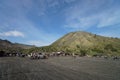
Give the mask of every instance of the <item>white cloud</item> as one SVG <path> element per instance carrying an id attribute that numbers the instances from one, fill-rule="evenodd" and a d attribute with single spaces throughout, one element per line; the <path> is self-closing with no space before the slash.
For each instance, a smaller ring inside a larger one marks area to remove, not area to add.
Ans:
<path id="1" fill-rule="evenodd" d="M 113 32 L 102 32 L 97 34 L 108 37 L 119 37 L 120 39 L 120 37 L 119 33 Z"/>
<path id="2" fill-rule="evenodd" d="M 89 16 L 91 17 L 85 17 L 83 18 L 77 17 L 75 21 L 74 19 L 68 22 L 67 25 L 64 26 L 70 28 L 80 29 L 84 30 L 90 27 L 95 25 L 97 23 L 97 19 L 96 18 L 95 19 L 93 15 L 93 17 Z"/>
<path id="3" fill-rule="evenodd" d="M 77 0 L 64 0 L 65 2 L 70 3 L 75 1 Z"/>
<path id="4" fill-rule="evenodd" d="M 48 3 L 48 7 L 54 7 L 59 5 L 59 4 L 58 0 L 48 0 L 47 3 Z"/>
<path id="5" fill-rule="evenodd" d="M 1 33 L 0 32 L 0 36 L 6 36 L 19 37 L 24 37 L 25 36 L 22 32 L 18 31 L 10 31 Z"/>
<path id="6" fill-rule="evenodd" d="M 112 26 L 110 25 L 120 24 L 120 15 L 119 17 L 120 12 L 119 8 L 116 8 L 119 6 L 113 5 L 112 1 L 113 3 L 113 0 L 106 1 L 104 0 L 100 1 L 96 0 L 93 0 L 92 2 L 88 0 L 85 1 L 84 3 L 84 0 L 82 4 L 82 2 L 77 4 L 77 5 L 72 6 L 66 10 L 65 15 L 65 21 L 66 19 L 65 27 L 70 28 L 76 29 L 80 29 L 84 30 L 89 28 L 92 27 L 99 27 L 97 28 Z"/>
<path id="7" fill-rule="evenodd" d="M 46 46 L 50 45 L 50 43 L 43 41 L 38 41 L 34 40 L 32 41 L 28 41 L 27 44 L 38 46 Z"/>
<path id="8" fill-rule="evenodd" d="M 120 10 L 109 10 L 109 11 L 105 13 L 100 15 L 99 17 L 100 23 L 99 21 L 98 27 L 105 27 L 113 25 L 118 24 L 120 23 L 120 18 L 119 13 L 120 15 Z"/>

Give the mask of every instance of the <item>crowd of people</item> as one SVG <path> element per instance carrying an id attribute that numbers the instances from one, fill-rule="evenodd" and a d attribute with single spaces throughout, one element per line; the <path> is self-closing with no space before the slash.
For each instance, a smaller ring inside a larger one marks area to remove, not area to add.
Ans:
<path id="1" fill-rule="evenodd" d="M 44 53 L 32 53 L 28 54 L 28 57 L 32 59 L 47 59 L 48 57 L 48 55 Z"/>
<path id="2" fill-rule="evenodd" d="M 79 55 L 74 54 L 76 53 L 69 54 L 71 53 L 65 53 L 64 51 L 58 52 L 46 53 L 34 52 L 29 54 L 19 53 L 13 52 L 15 53 L 7 53 L 3 51 L 0 51 L 0 57 L 10 57 L 15 56 L 22 57 L 26 57 L 26 56 L 30 58 L 31 59 L 48 59 L 48 57 L 53 57 L 66 56 L 72 56 L 74 58 L 78 57 L 76 56 L 82 57 Z M 110 56 L 102 56 L 96 55 L 91 57 L 103 57 L 105 59 L 110 59 L 110 58 L 114 60 L 119 60 L 120 58 L 120 57 L 116 56 L 108 57 Z"/>

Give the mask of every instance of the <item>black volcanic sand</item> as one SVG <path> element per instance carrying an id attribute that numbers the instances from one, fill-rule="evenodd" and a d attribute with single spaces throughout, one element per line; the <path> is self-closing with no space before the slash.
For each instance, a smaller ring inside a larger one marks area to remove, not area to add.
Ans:
<path id="1" fill-rule="evenodd" d="M 120 60 L 114 60 L 110 59 L 106 60 L 101 58 L 97 58 L 79 57 L 75 58 L 71 57 L 55 57 L 47 59 L 41 60 L 30 60 L 29 58 L 11 57 L 2 57 L 4 58 L 0 58 L 0 80 L 120 80 Z"/>

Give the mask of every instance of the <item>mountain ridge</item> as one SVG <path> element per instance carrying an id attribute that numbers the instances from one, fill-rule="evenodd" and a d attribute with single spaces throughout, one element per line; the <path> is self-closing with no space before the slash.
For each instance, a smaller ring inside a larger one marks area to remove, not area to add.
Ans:
<path id="1" fill-rule="evenodd" d="M 23 44 L 17 43 L 13 43 L 7 40 L 0 39 L 0 49 L 11 48 L 15 48 L 28 49 L 35 47 L 36 46 Z"/>
<path id="2" fill-rule="evenodd" d="M 92 54 L 95 53 L 103 53 L 107 54 L 105 53 L 110 54 L 119 54 L 120 52 L 120 39 L 118 38 L 108 37 L 102 36 L 95 34 L 90 33 L 82 31 L 78 31 L 74 32 L 71 32 L 62 37 L 50 45 L 50 47 L 53 47 L 59 49 L 57 50 L 62 50 L 68 52 L 82 53 L 80 52 L 82 51 L 86 51 L 84 52 Z"/>
<path id="3" fill-rule="evenodd" d="M 75 53 L 81 55 L 85 54 L 88 55 L 94 55 L 98 54 L 105 55 L 111 55 L 109 56 L 115 55 L 119 55 L 120 57 L 120 38 L 106 37 L 95 34 L 89 33 L 90 32 L 79 31 L 75 31 L 77 32 L 72 32 L 68 33 L 62 37 L 55 41 L 55 42 L 48 46 L 38 47 L 32 46 L 32 48 L 27 48 L 29 49 L 25 50 L 26 53 L 37 52 L 46 52 L 50 53 L 52 52 L 63 51 L 67 53 Z M 6 44 L 5 42 L 4 45 L 8 44 L 10 45 L 7 45 L 12 48 L 13 46 L 12 47 L 11 46 L 12 43 L 11 42 L 6 40 Z M 17 43 L 15 44 L 15 42 L 14 45 L 16 45 L 17 45 L 17 49 L 18 48 L 18 44 Z M 20 45 L 19 43 L 19 49 L 22 44 Z M 0 45 L 1 47 L 1 43 Z M 24 47 L 23 49 L 25 49 Z"/>

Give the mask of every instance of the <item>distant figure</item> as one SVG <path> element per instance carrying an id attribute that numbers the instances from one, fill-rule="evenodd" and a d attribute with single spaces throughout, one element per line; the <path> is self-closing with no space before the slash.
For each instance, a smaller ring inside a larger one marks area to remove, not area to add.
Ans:
<path id="1" fill-rule="evenodd" d="M 73 58 L 76 58 L 76 56 L 73 52 L 72 54 Z"/>
<path id="2" fill-rule="evenodd" d="M 119 59 L 116 55 L 115 57 L 114 55 L 113 60 L 118 60 Z"/>
<path id="3" fill-rule="evenodd" d="M 4 57 L 5 56 L 5 52 L 4 51 L 0 51 L 0 57 Z"/>
<path id="4" fill-rule="evenodd" d="M 104 56 L 104 59 L 108 59 L 108 57 L 106 56 Z"/>
<path id="5" fill-rule="evenodd" d="M 29 57 L 30 58 L 31 57 L 31 53 L 26 55 Z"/>

